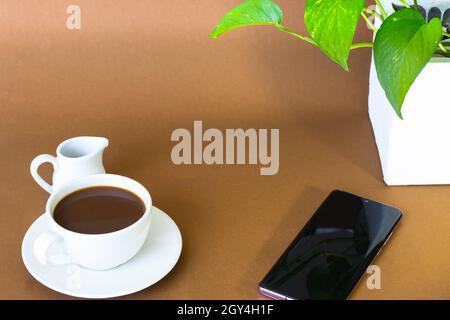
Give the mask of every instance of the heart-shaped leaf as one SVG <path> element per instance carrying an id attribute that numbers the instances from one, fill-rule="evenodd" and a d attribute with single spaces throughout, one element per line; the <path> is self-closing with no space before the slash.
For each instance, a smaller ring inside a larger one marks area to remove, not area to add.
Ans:
<path id="1" fill-rule="evenodd" d="M 434 18 L 427 24 L 421 15 L 418 10 L 412 9 L 402 9 L 394 13 L 387 18 L 377 32 L 374 43 L 374 59 L 379 81 L 385 92 L 388 99 L 399 117 L 402 119 L 401 109 L 406 95 L 414 81 L 432 57 L 442 37 L 442 23 L 438 18 Z"/>
<path id="2" fill-rule="evenodd" d="M 342 66 L 346 70 L 348 70 L 347 60 L 350 52 L 358 21 L 365 4 L 365 0 L 307 0 L 304 19 L 308 31 L 311 36 L 317 43 L 321 50 L 333 60 Z"/>
<path id="3" fill-rule="evenodd" d="M 276 25 L 281 23 L 283 16 L 282 10 L 280 8 L 277 4 L 270 0 L 247 0 L 230 11 L 223 17 L 215 29 L 210 35 L 211 38 L 216 38 L 227 32 L 240 27 L 255 25 Z"/>

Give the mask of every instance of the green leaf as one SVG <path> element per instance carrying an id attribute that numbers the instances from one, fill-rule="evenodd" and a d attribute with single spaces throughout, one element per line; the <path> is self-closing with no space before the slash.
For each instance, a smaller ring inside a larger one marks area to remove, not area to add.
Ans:
<path id="1" fill-rule="evenodd" d="M 230 11 L 223 17 L 215 29 L 210 35 L 211 38 L 216 38 L 227 32 L 235 29 L 241 27 L 256 25 L 277 25 L 281 23 L 283 16 L 283 14 L 279 6 L 271 0 L 247 0 Z"/>
<path id="2" fill-rule="evenodd" d="M 365 0 L 307 0 L 304 18 L 307 30 L 311 36 L 317 43 L 321 50 L 334 61 L 341 65 L 344 69 L 348 71 L 348 67 L 347 62 L 358 21 L 365 4 Z"/>
<path id="3" fill-rule="evenodd" d="M 374 59 L 379 81 L 385 92 L 388 99 L 399 117 L 403 120 L 401 110 L 406 95 L 414 81 L 432 57 L 442 37 L 442 23 L 438 18 L 434 18 L 427 24 L 419 12 L 414 9 L 402 9 L 389 16 L 384 22 L 377 33 L 374 43 Z"/>

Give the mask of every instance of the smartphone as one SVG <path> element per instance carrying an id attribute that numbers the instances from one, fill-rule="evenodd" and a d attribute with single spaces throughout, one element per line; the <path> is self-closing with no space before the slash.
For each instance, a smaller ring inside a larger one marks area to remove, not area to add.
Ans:
<path id="1" fill-rule="evenodd" d="M 258 288 L 262 294 L 275 299 L 295 300 L 326 299 L 337 300 L 346 299 L 364 274 L 368 267 L 386 243 L 402 216 L 400 209 L 342 191 L 334 190 L 326 199 L 260 283 Z"/>

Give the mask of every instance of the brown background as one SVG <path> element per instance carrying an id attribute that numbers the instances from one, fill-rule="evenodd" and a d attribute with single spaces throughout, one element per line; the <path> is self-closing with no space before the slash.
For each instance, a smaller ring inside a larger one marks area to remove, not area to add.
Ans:
<path id="1" fill-rule="evenodd" d="M 210 40 L 207 36 L 221 16 L 240 0 L 96 1 L 28 1 L 2 0 L 0 4 L 0 169 L 1 233 L 0 298 L 67 298 L 41 285 L 28 274 L 21 260 L 20 245 L 26 230 L 42 212 L 48 195 L 33 181 L 29 173 L 29 162 L 39 153 L 53 153 L 58 143 L 67 138 L 79 135 L 101 135 L 111 139 L 104 160 L 107 170 L 137 179 L 150 189 L 156 205 L 173 217 L 182 231 L 184 246 L 180 261 L 171 274 L 154 286 L 129 297 L 143 299 L 188 298 L 260 298 L 256 285 L 274 261 L 293 238 L 330 190 L 339 188 L 398 206 L 404 210 L 404 220 L 376 262 L 382 268 L 382 290 L 369 291 L 362 281 L 351 297 L 355 299 L 450 298 L 449 274 L 450 270 L 450 188 L 446 186 L 411 187 L 388 187 L 383 183 L 378 156 L 367 114 L 368 75 L 371 50 L 363 49 L 353 52 L 350 61 L 351 73 L 344 72 L 316 49 L 270 27 L 251 28 L 231 33 L 218 40 Z M 277 176 L 259 176 L 259 166 L 177 166 L 172 164 L 170 134 L 176 128 L 192 128 L 193 120 L 202 120 L 205 128 L 280 128 L 280 170 Z M 302 18 L 304 1 L 278 0 L 286 15 L 286 25 L 299 32 L 304 32 Z M 70 31 L 65 28 L 66 7 L 74 2 L 82 8 L 82 30 Z M 361 41 L 371 38 L 367 30 L 357 35 Z"/>

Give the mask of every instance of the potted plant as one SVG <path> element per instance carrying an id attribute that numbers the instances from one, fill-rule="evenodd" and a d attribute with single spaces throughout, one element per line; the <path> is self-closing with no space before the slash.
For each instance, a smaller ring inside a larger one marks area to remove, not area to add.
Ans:
<path id="1" fill-rule="evenodd" d="M 450 104 L 445 100 L 444 93 L 449 89 L 446 80 L 450 73 L 449 59 L 450 55 L 450 36 L 446 28 L 450 22 L 450 12 L 445 6 L 450 5 L 450 1 L 429 1 L 425 4 L 412 1 L 375 0 L 376 7 L 368 6 L 365 0 L 306 0 L 304 19 L 308 35 L 301 35 L 283 26 L 283 14 L 281 8 L 272 0 L 247 0 L 228 12 L 221 20 L 210 36 L 216 38 L 229 31 L 245 26 L 264 25 L 272 26 L 318 48 L 346 71 L 350 70 L 347 62 L 350 51 L 361 48 L 373 48 L 373 55 L 369 91 L 369 114 L 372 124 L 381 161 L 385 183 L 389 185 L 428 184 L 450 184 Z M 360 19 L 364 20 L 374 33 L 373 41 L 353 43 L 354 36 Z"/>

